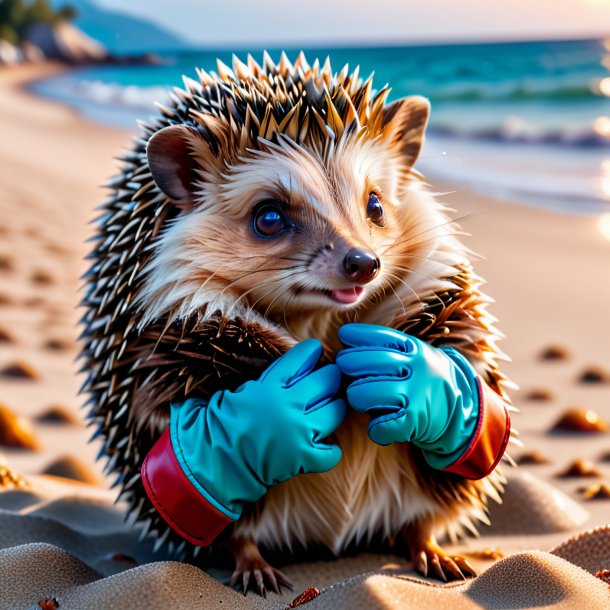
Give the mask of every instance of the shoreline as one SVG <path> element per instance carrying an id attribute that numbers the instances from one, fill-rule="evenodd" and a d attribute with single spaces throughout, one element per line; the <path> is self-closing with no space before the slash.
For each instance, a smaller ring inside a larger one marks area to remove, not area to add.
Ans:
<path id="1" fill-rule="evenodd" d="M 434 130 L 434 122 L 429 130 L 424 150 L 419 162 L 419 169 L 436 184 L 455 183 L 460 189 L 489 196 L 497 201 L 516 204 L 527 208 L 542 209 L 568 216 L 594 216 L 610 212 L 610 203 L 601 186 L 609 170 L 605 166 L 604 148 L 583 148 L 541 141 L 520 141 L 503 137 L 493 139 L 463 136 L 447 137 L 443 131 Z M 81 67 L 66 66 L 54 74 L 29 79 L 23 86 L 33 95 L 66 106 L 83 120 L 103 127 L 138 133 L 137 120 L 155 113 L 153 99 L 165 103 L 168 86 L 158 85 L 128 87 L 91 76 L 77 81 L 70 78 L 70 73 Z M 44 84 L 49 77 L 58 76 L 60 81 Z M 78 81 L 78 90 L 72 91 Z"/>

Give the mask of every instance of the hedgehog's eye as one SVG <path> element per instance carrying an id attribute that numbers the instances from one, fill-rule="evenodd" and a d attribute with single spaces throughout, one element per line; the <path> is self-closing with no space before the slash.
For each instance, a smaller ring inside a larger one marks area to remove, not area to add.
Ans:
<path id="1" fill-rule="evenodd" d="M 367 217 L 375 224 L 381 227 L 385 226 L 385 219 L 383 207 L 378 197 L 375 193 L 371 193 L 368 200 L 367 207 Z"/>
<path id="2" fill-rule="evenodd" d="M 269 237 L 274 236 L 284 231 L 289 225 L 284 214 L 279 206 L 275 204 L 265 204 L 256 210 L 254 217 L 253 224 L 254 232 L 261 237 Z"/>

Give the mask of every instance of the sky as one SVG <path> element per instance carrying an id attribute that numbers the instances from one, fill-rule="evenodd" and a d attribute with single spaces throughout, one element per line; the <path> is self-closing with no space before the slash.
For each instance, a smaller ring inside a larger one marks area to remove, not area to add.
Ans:
<path id="1" fill-rule="evenodd" d="M 590 37 L 610 34 L 610 0 L 93 0 L 98 4 L 152 19 L 200 46 L 249 45 L 255 44 L 272 45 L 323 44 L 328 43 L 366 45 L 380 43 L 440 41 L 517 40 L 525 39 Z"/>

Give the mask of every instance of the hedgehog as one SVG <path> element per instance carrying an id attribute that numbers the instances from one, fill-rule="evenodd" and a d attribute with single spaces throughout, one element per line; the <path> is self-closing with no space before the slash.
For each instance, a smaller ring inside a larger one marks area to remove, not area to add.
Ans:
<path id="1" fill-rule="evenodd" d="M 134 522 L 143 522 L 143 532 L 187 559 L 199 551 L 168 527 L 144 492 L 139 470 L 145 457 L 168 424 L 170 402 L 194 396 L 203 398 L 258 377 L 267 366 L 300 340 L 313 336 L 323 342 L 325 359 L 332 361 L 340 347 L 336 332 L 343 323 L 356 321 L 390 326 L 435 345 L 451 345 L 467 357 L 493 392 L 508 406 L 510 383 L 498 366 L 506 357 L 497 346 L 499 333 L 457 222 L 414 166 L 421 150 L 430 109 L 427 99 L 413 95 L 388 104 L 389 86 L 377 89 L 356 70 L 333 72 L 329 60 L 309 64 L 302 52 L 292 64 L 284 53 L 276 64 L 266 52 L 260 65 L 249 55 L 245 64 L 234 56 L 232 69 L 219 61 L 216 72 L 198 70 L 196 79 L 183 76 L 184 83 L 148 122 L 139 122 L 141 131 L 121 160 L 120 172 L 107 183 L 110 194 L 97 218 L 89 271 L 85 274 L 82 358 L 89 419 L 111 472 Z M 366 435 L 367 416 L 350 410 L 336 435 L 344 456 L 336 468 L 324 474 L 303 474 L 271 489 L 262 500 L 249 506 L 220 542 L 236 558 L 232 583 L 276 590 L 290 581 L 263 558 L 273 552 L 284 558 L 301 549 L 322 548 L 336 555 L 380 541 L 391 545 L 401 540 L 419 572 L 447 581 L 476 574 L 465 558 L 448 556 L 438 541 L 476 532 L 476 522 L 486 522 L 489 499 L 500 502 L 505 479 L 498 468 L 479 481 L 432 469 L 410 444 L 376 445 Z M 363 281 L 352 283 L 337 275 L 338 257 L 358 246 L 375 253 L 378 269 Z M 289 210 L 295 228 L 287 239 L 265 240 L 251 230 L 261 207 Z M 375 196 L 376 214 L 366 214 L 366 201 Z"/>

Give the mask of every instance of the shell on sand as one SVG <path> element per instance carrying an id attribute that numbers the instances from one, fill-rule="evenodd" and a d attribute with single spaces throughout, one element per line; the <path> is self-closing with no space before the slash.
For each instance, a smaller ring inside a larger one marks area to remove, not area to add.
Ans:
<path id="1" fill-rule="evenodd" d="M 0 328 L 0 343 L 15 343 L 15 339 L 14 339 L 13 335 L 3 328 Z"/>
<path id="2" fill-rule="evenodd" d="M 37 380 L 40 376 L 38 372 L 32 366 L 25 362 L 16 361 L 5 366 L 0 370 L 0 376 L 9 379 L 18 379 Z"/>
<path id="3" fill-rule="evenodd" d="M 74 456 L 67 455 L 58 458 L 42 470 L 41 474 L 51 475 L 70 479 L 92 485 L 99 485 L 100 481 L 97 476 L 85 462 Z"/>
<path id="4" fill-rule="evenodd" d="M 590 366 L 582 371 L 577 380 L 581 383 L 606 383 L 610 381 L 610 373 L 609 373 L 598 366 Z"/>
<path id="5" fill-rule="evenodd" d="M 482 529 L 482 533 L 503 535 L 522 534 L 520 535 L 552 533 L 572 530 L 582 525 L 588 518 L 589 514 L 584 508 L 557 488 L 527 472 L 510 472 L 502 505 L 491 504 L 489 514 L 491 526 Z"/>
<path id="6" fill-rule="evenodd" d="M 564 411 L 552 428 L 553 431 L 568 432 L 590 433 L 607 432 L 608 426 L 595 411 L 578 407 L 573 407 Z"/>
<path id="7" fill-rule="evenodd" d="M 50 405 L 47 409 L 36 416 L 36 421 L 40 423 L 51 424 L 67 424 L 71 425 L 77 423 L 78 420 L 68 408 L 60 405 Z"/>
<path id="8" fill-rule="evenodd" d="M 516 462 L 521 465 L 527 464 L 530 465 L 549 464 L 550 460 L 544 455 L 540 452 L 536 450 L 524 453 L 516 458 Z"/>
<path id="9" fill-rule="evenodd" d="M 555 394 L 550 390 L 546 388 L 533 388 L 528 392 L 524 395 L 524 399 L 529 401 L 533 401 L 546 402 L 551 401 L 555 398 Z"/>
<path id="10" fill-rule="evenodd" d="M 582 458 L 578 458 L 571 463 L 562 471 L 555 476 L 563 478 L 586 478 L 591 477 L 591 478 L 603 476 L 603 473 L 591 462 Z"/>
<path id="11" fill-rule="evenodd" d="M 583 499 L 588 500 L 599 500 L 610 499 L 610 484 L 606 482 L 603 482 L 579 489 L 583 496 Z"/>
<path id="12" fill-rule="evenodd" d="M 16 447 L 36 451 L 40 449 L 40 443 L 33 431 L 29 422 L 25 419 L 16 415 L 6 406 L 0 404 L 0 445 L 8 447 Z"/>
<path id="13" fill-rule="evenodd" d="M 553 345 L 547 347 L 541 352 L 539 356 L 541 360 L 552 361 L 561 361 L 569 359 L 570 355 L 568 350 L 562 346 L 557 345 Z"/>
<path id="14" fill-rule="evenodd" d="M 561 544 L 550 552 L 572 563 L 593 574 L 610 566 L 610 524 L 580 533 Z"/>

